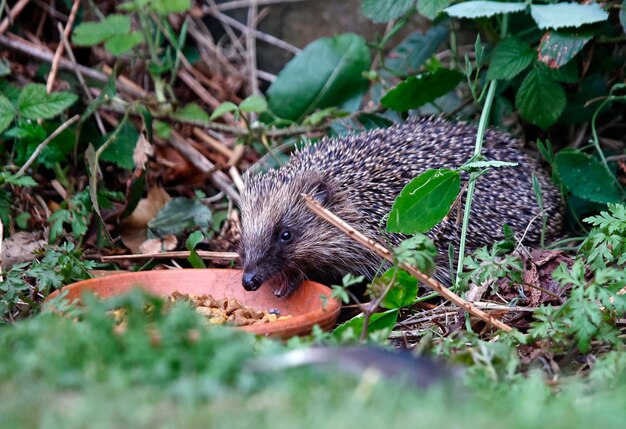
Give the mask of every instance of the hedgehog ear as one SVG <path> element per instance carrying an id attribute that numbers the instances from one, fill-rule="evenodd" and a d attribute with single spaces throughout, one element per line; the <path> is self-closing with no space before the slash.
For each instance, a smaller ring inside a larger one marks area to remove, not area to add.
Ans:
<path id="1" fill-rule="evenodd" d="M 332 191 L 327 183 L 320 179 L 316 179 L 311 185 L 310 190 L 311 188 L 310 194 L 315 201 L 324 206 L 328 205 L 332 200 Z"/>

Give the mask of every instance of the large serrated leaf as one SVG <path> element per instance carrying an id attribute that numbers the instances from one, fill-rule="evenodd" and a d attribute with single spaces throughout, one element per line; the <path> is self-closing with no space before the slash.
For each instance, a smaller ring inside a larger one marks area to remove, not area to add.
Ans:
<path id="1" fill-rule="evenodd" d="M 449 6 L 452 0 L 419 0 L 418 2 L 417 9 L 420 14 L 433 21 L 445 8 Z"/>
<path id="2" fill-rule="evenodd" d="M 584 4 L 572 3 L 557 3 L 546 5 L 531 5 L 531 16 L 537 24 L 540 29 L 556 29 L 568 27 L 573 27 L 577 28 L 583 25 L 606 21 L 608 18 L 608 13 L 603 10 L 597 3 Z"/>
<path id="3" fill-rule="evenodd" d="M 621 202 L 623 199 L 623 195 L 616 185 L 616 179 L 605 168 L 600 161 L 578 150 L 572 149 L 565 149 L 556 154 L 555 160 L 559 176 L 564 184 L 570 192 L 579 197 L 593 202 L 600 203 Z"/>
<path id="4" fill-rule="evenodd" d="M 15 108 L 11 102 L 5 96 L 0 94 L 0 133 L 6 130 L 15 117 L 16 113 Z"/>
<path id="5" fill-rule="evenodd" d="M 45 85 L 41 84 L 29 84 L 22 89 L 18 99 L 18 110 L 20 115 L 25 118 L 34 120 L 43 119 L 50 119 L 60 114 L 76 102 L 78 98 L 75 94 L 63 91 L 47 94 Z"/>
<path id="6" fill-rule="evenodd" d="M 459 18 L 474 18 L 491 17 L 500 14 L 506 14 L 524 11 L 527 8 L 526 3 L 510 3 L 493 1 L 475 0 L 456 4 L 445 9 L 444 10 L 449 16 Z"/>
<path id="7" fill-rule="evenodd" d="M 130 32 L 131 20 L 129 16 L 116 14 L 108 15 L 105 20 L 98 22 L 88 22 L 78 25 L 74 30 L 72 38 L 72 42 L 79 46 L 92 46 L 103 42 L 116 35 L 126 35 Z"/>
<path id="8" fill-rule="evenodd" d="M 423 64 L 434 54 L 441 43 L 446 40 L 449 34 L 449 23 L 442 23 L 432 27 L 424 34 L 420 32 L 415 32 L 406 37 L 396 48 L 394 48 L 385 60 L 385 65 L 395 73 L 405 75 L 413 74 L 417 73 Z"/>
<path id="9" fill-rule="evenodd" d="M 368 81 L 361 74 L 370 67 L 370 52 L 363 37 L 350 33 L 329 38 L 322 38 L 315 41 L 310 44 L 287 64 L 267 91 L 269 108 L 280 117 L 293 120 L 298 120 L 309 114 L 315 109 L 336 106 L 366 91 Z"/>
<path id="10" fill-rule="evenodd" d="M 549 31 L 541 39 L 538 50 L 538 59 L 552 69 L 557 69 L 563 66 L 576 56 L 588 42 L 592 39 L 592 35 L 582 35 L 568 34 Z"/>
<path id="11" fill-rule="evenodd" d="M 426 232 L 441 221 L 448 213 L 460 190 L 460 173 L 454 170 L 444 169 L 433 169 L 425 172 L 415 178 L 404 187 L 394 202 L 387 221 L 387 231 L 408 234 L 413 234 L 417 232 Z"/>
<path id="12" fill-rule="evenodd" d="M 537 63 L 537 67 L 547 74 L 553 79 L 558 82 L 567 83 L 574 83 L 578 81 L 579 77 L 579 69 L 577 61 L 571 61 L 561 67 L 556 69 L 550 68 L 542 63 Z"/>
<path id="13" fill-rule="evenodd" d="M 547 128 L 556 122 L 565 108 L 566 104 L 566 94 L 562 87 L 546 73 L 536 69 L 532 69 L 528 74 L 518 91 L 516 97 L 516 106 L 523 118 L 543 129 Z"/>
<path id="14" fill-rule="evenodd" d="M 490 79 L 511 79 L 516 76 L 528 67 L 532 62 L 534 55 L 532 47 L 527 43 L 513 37 L 502 40 L 497 46 L 492 54 L 487 77 Z"/>
<path id="15" fill-rule="evenodd" d="M 373 21 L 378 23 L 387 22 L 400 17 L 410 10 L 415 4 L 415 0 L 362 0 L 362 11 L 364 15 Z"/>
<path id="16" fill-rule="evenodd" d="M 438 98 L 453 90 L 464 77 L 460 72 L 444 68 L 440 68 L 433 72 L 424 73 L 420 75 L 411 77 L 402 82 L 392 89 L 381 99 L 381 103 L 387 107 L 397 111 L 405 111 L 419 107 Z"/>

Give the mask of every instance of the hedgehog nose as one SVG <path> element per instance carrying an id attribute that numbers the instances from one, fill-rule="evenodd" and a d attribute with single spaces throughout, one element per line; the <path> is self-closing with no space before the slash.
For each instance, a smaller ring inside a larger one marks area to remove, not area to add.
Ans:
<path id="1" fill-rule="evenodd" d="M 250 291 L 256 291 L 261 286 L 262 282 L 261 278 L 253 272 L 245 272 L 242 278 L 242 284 L 245 290 Z"/>

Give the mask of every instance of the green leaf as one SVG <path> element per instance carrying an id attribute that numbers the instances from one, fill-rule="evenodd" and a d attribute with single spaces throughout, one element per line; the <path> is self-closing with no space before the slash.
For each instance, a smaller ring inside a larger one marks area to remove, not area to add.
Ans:
<path id="1" fill-rule="evenodd" d="M 195 122 L 195 123 L 206 124 L 209 122 L 209 115 L 198 104 L 194 103 L 190 103 L 178 111 L 173 114 L 172 117 L 179 120 Z"/>
<path id="2" fill-rule="evenodd" d="M 157 121 L 154 121 L 153 125 L 154 131 L 157 135 L 159 137 L 163 139 L 167 139 L 171 136 L 172 130 L 172 128 L 169 123 L 162 121 Z"/>
<path id="3" fill-rule="evenodd" d="M 418 233 L 411 237 L 402 241 L 393 251 L 394 259 L 394 263 L 398 264 L 405 263 L 415 267 L 423 273 L 428 273 L 434 270 L 436 266 L 435 262 L 438 252 L 436 246 L 430 238 L 424 234 Z"/>
<path id="4" fill-rule="evenodd" d="M 442 23 L 432 27 L 424 34 L 420 32 L 414 32 L 407 37 L 397 46 L 392 51 L 385 60 L 385 65 L 395 73 L 399 75 L 416 74 L 424 63 L 433 55 L 444 40 L 446 40 L 449 34 L 449 23 Z"/>
<path id="5" fill-rule="evenodd" d="M 415 0 L 362 0 L 362 11 L 364 15 L 373 21 L 379 23 L 391 21 L 402 16 L 412 8 L 415 4 Z"/>
<path id="6" fill-rule="evenodd" d="M 416 298 L 418 289 L 418 283 L 417 279 L 406 272 L 397 268 L 391 268 L 375 281 L 384 288 L 393 281 L 395 282 L 381 303 L 382 308 L 391 309 L 405 307 L 411 305 Z"/>
<path id="7" fill-rule="evenodd" d="M 460 190 L 460 173 L 454 170 L 444 169 L 431 169 L 421 174 L 406 185 L 395 200 L 387 221 L 387 231 L 408 234 L 413 234 L 417 232 L 426 232 L 441 221 L 448 213 Z"/>
<path id="8" fill-rule="evenodd" d="M 113 55 L 119 55 L 125 53 L 129 51 L 138 44 L 143 41 L 143 35 L 139 32 L 133 32 L 129 34 L 119 35 L 115 35 L 109 38 L 106 42 L 104 46 L 107 51 Z"/>
<path id="9" fill-rule="evenodd" d="M 566 106 L 566 94 L 562 87 L 547 74 L 537 69 L 534 69 L 529 72 L 518 91 L 516 97 L 516 106 L 523 118 L 543 129 L 545 129 L 554 124 L 559 118 Z"/>
<path id="10" fill-rule="evenodd" d="M 4 77 L 7 76 L 11 74 L 11 68 L 9 63 L 6 59 L 2 58 L 0 58 L 0 77 Z"/>
<path id="11" fill-rule="evenodd" d="M 193 268 L 206 268 L 204 261 L 200 257 L 195 249 L 198 243 L 199 243 L 204 239 L 204 235 L 199 231 L 193 231 L 189 236 L 186 241 L 185 246 L 190 252 L 188 259 Z"/>
<path id="12" fill-rule="evenodd" d="M 558 173 L 563 183 L 570 192 L 579 197 L 593 202 L 602 203 L 621 202 L 623 197 L 616 185 L 616 180 L 614 176 L 609 173 L 601 162 L 594 158 L 578 150 L 572 149 L 565 149 L 556 154 L 556 164 Z"/>
<path id="13" fill-rule="evenodd" d="M 27 229 L 28 225 L 28 221 L 29 221 L 31 217 L 30 213 L 26 212 L 23 212 L 14 217 L 15 222 L 20 229 L 25 230 Z"/>
<path id="14" fill-rule="evenodd" d="M 111 162 L 127 170 L 133 170 L 135 166 L 134 164 L 133 155 L 139 137 L 139 133 L 135 127 L 130 122 L 125 122 L 116 137 L 102 153 L 100 157 L 100 160 Z M 109 133 L 103 140 L 103 144 L 107 140 L 110 135 Z"/>
<path id="15" fill-rule="evenodd" d="M 463 79 L 463 74 L 458 71 L 440 68 L 435 71 L 424 73 L 420 75 L 410 77 L 392 89 L 381 99 L 381 103 L 387 107 L 397 111 L 405 111 L 419 107 L 436 99 L 446 94 L 455 88 Z"/>
<path id="16" fill-rule="evenodd" d="M 74 30 L 72 38 L 72 42 L 76 45 L 81 46 L 92 46 L 103 42 L 116 35 L 128 35 L 131 27 L 131 20 L 129 16 L 116 14 L 113 14 L 106 17 L 106 19 L 100 22 L 88 22 L 78 25 Z"/>
<path id="17" fill-rule="evenodd" d="M 267 103 L 264 97 L 257 95 L 251 95 L 245 99 L 241 102 L 239 107 L 240 111 L 245 112 L 252 113 L 250 112 L 259 113 L 266 111 L 268 107 Z"/>
<path id="18" fill-rule="evenodd" d="M 371 315 L 368 325 L 368 334 L 382 330 L 391 331 L 397 322 L 398 312 L 399 311 L 395 310 L 389 310 L 383 313 L 376 313 Z M 336 338 L 341 339 L 351 331 L 354 337 L 358 338 L 363 330 L 364 324 L 364 318 L 362 314 L 338 326 L 333 332 L 333 336 Z"/>
<path id="19" fill-rule="evenodd" d="M 78 98 L 75 94 L 63 91 L 47 94 L 45 85 L 41 84 L 30 84 L 24 87 L 18 98 L 18 110 L 21 116 L 27 119 L 31 119 L 35 120 L 42 119 L 50 119 L 60 114 L 76 102 Z"/>
<path id="20" fill-rule="evenodd" d="M 444 10 L 449 16 L 459 18 L 486 18 L 501 14 L 506 14 L 520 12 L 526 10 L 526 3 L 511 3 L 492 1 L 474 0 L 456 4 L 445 9 Z"/>
<path id="21" fill-rule="evenodd" d="M 578 54 L 588 42 L 592 39 L 592 35 L 584 35 L 568 34 L 549 31 L 541 39 L 538 50 L 538 59 L 552 69 L 557 69 L 563 66 Z"/>
<path id="22" fill-rule="evenodd" d="M 537 24 L 540 29 L 557 29 L 567 27 L 579 27 L 586 24 L 591 24 L 608 20 L 608 13 L 603 10 L 597 3 L 584 4 L 572 3 L 557 3 L 546 5 L 531 5 L 531 16 Z"/>
<path id="23" fill-rule="evenodd" d="M 179 197 L 171 200 L 164 206 L 160 210 L 155 217 L 148 222 L 148 238 L 162 238 L 170 234 L 179 235 L 185 231 L 198 227 L 204 230 L 208 229 L 209 224 L 211 220 L 211 212 L 209 208 L 198 201 Z"/>
<path id="24" fill-rule="evenodd" d="M 5 183 L 10 184 L 17 186 L 24 187 L 33 187 L 37 185 L 37 182 L 30 176 L 25 175 L 16 177 L 15 175 L 9 175 L 3 178 Z"/>
<path id="25" fill-rule="evenodd" d="M 15 117 L 16 113 L 15 107 L 13 105 L 5 96 L 0 94 L 0 133 L 7 129 Z"/>
<path id="26" fill-rule="evenodd" d="M 549 67 L 542 63 L 537 63 L 537 67 L 540 69 L 553 79 L 558 82 L 569 83 L 576 83 L 579 78 L 579 70 L 577 61 L 570 61 L 562 67 L 555 69 Z"/>
<path id="27" fill-rule="evenodd" d="M 347 100 L 363 94 L 369 82 L 361 75 L 370 67 L 370 54 L 365 40 L 359 35 L 348 33 L 329 38 L 321 38 L 308 45 L 286 65 L 267 91 L 269 107 L 277 116 L 288 119 L 299 120 L 316 109 L 336 106 Z"/>
<path id="28" fill-rule="evenodd" d="M 417 5 L 417 9 L 420 14 L 433 21 L 445 8 L 449 6 L 452 0 L 419 0 Z"/>
<path id="29" fill-rule="evenodd" d="M 191 8 L 191 0 L 152 0 L 150 3 L 151 8 L 156 12 L 161 14 L 178 13 L 183 13 Z"/>
<path id="30" fill-rule="evenodd" d="M 534 57 L 534 52 L 531 46 L 527 43 L 513 37 L 510 37 L 500 42 L 493 51 L 487 76 L 488 79 L 512 79 L 527 68 L 531 64 Z"/>
<path id="31" fill-rule="evenodd" d="M 185 247 L 190 251 L 194 250 L 199 243 L 204 239 L 204 236 L 201 231 L 193 231 L 188 237 L 185 244 Z"/>
<path id="32" fill-rule="evenodd" d="M 210 120 L 213 120 L 225 114 L 230 112 L 237 111 L 238 109 L 237 105 L 231 102 L 223 102 L 214 110 L 210 117 Z"/>

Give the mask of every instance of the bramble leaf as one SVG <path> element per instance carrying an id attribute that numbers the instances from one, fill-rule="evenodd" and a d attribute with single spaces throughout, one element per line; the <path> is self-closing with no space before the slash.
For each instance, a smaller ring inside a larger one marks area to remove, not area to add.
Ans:
<path id="1" fill-rule="evenodd" d="M 50 119 L 60 114 L 76 102 L 78 98 L 76 94 L 64 91 L 47 94 L 45 85 L 41 84 L 28 84 L 22 90 L 18 98 L 18 110 L 20 115 L 25 118 L 34 120 L 43 119 Z"/>
<path id="2" fill-rule="evenodd" d="M 487 76 L 488 79 L 512 79 L 527 68 L 532 62 L 534 55 L 532 47 L 527 43 L 513 37 L 510 37 L 500 42 L 493 51 Z"/>

